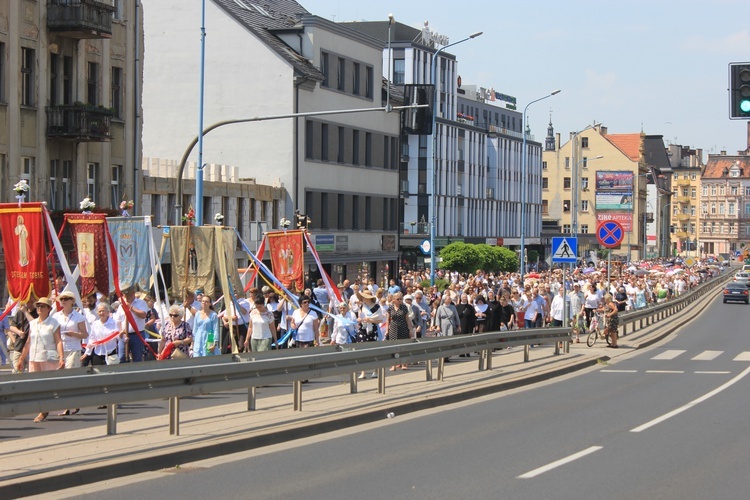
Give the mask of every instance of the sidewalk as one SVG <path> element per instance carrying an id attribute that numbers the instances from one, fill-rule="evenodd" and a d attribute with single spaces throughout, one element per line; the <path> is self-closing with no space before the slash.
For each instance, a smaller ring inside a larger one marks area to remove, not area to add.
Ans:
<path id="1" fill-rule="evenodd" d="M 377 394 L 377 379 L 358 380 L 358 394 L 350 394 L 348 379 L 337 384 L 313 381 L 303 386 L 302 412 L 293 411 L 292 384 L 284 395 L 264 396 L 264 388 L 257 389 L 256 411 L 248 411 L 246 403 L 233 403 L 180 413 L 180 436 L 169 436 L 169 416 L 150 417 L 127 422 L 118 422 L 117 435 L 106 436 L 106 426 L 60 433 L 60 439 L 52 442 L 49 435 L 5 442 L 2 447 L 3 467 L 0 476 L 0 498 L 14 498 L 48 492 L 112 478 L 175 466 L 186 463 L 283 442 L 382 419 L 392 411 L 396 416 L 524 386 L 604 363 L 662 339 L 704 310 L 715 296 L 709 293 L 691 306 L 695 314 L 684 314 L 620 339 L 621 349 L 607 349 L 605 341 L 600 341 L 592 348 L 587 347 L 583 338 L 579 344 L 572 343 L 569 354 L 554 355 L 554 346 L 540 346 L 530 350 L 530 362 L 524 364 L 522 347 L 497 351 L 493 355 L 491 371 L 478 371 L 478 357 L 454 358 L 445 365 L 445 379 L 426 382 L 424 364 L 393 372 L 386 371 L 386 394 Z M 437 375 L 436 362 L 433 363 L 433 376 Z"/>

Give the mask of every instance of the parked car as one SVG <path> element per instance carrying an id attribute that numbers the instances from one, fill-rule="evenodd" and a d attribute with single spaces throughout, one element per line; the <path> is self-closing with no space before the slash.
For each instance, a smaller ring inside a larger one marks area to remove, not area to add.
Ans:
<path id="1" fill-rule="evenodd" d="M 750 272 L 748 272 L 740 271 L 735 274 L 734 278 L 734 282 L 736 283 L 740 283 L 746 286 L 747 286 L 750 281 Z"/>
<path id="2" fill-rule="evenodd" d="M 729 301 L 742 301 L 746 304 L 750 303 L 750 291 L 746 285 L 736 282 L 730 282 L 724 287 L 723 296 L 723 302 L 726 303 Z"/>

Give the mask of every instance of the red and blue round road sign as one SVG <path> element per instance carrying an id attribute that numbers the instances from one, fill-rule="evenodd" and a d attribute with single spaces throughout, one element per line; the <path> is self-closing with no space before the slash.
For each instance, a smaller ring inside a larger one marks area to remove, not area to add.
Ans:
<path id="1" fill-rule="evenodd" d="M 623 226 L 618 222 L 613 220 L 601 222 L 597 227 L 597 237 L 598 241 L 603 247 L 611 249 L 612 248 L 619 247 L 624 238 L 625 232 Z"/>

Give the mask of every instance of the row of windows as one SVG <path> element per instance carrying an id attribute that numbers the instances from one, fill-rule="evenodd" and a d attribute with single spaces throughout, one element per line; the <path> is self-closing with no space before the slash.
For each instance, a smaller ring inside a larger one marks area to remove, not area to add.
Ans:
<path id="1" fill-rule="evenodd" d="M 588 177 L 582 177 L 581 180 L 581 186 L 580 186 L 583 191 L 587 190 L 589 186 L 589 181 Z M 563 188 L 568 190 L 572 187 L 571 177 L 563 177 L 564 184 Z M 549 179 L 546 177 L 542 177 L 542 189 L 549 189 Z"/>
<path id="2" fill-rule="evenodd" d="M 718 190 L 718 195 L 723 196 L 727 194 L 725 185 L 711 185 L 710 190 L 711 196 L 716 196 Z M 729 186 L 729 194 L 732 196 L 739 196 L 742 191 L 741 186 Z M 702 196 L 709 196 L 709 185 L 702 185 Z M 750 196 L 750 186 L 744 186 L 744 196 Z"/>
<path id="3" fill-rule="evenodd" d="M 732 215 L 736 215 L 736 205 L 733 201 L 726 204 L 726 208 L 724 203 L 720 203 L 712 202 L 710 205 L 710 213 L 723 215 L 724 214 Z M 709 204 L 705 202 L 701 204 L 701 211 L 704 215 L 709 213 Z M 746 202 L 744 205 L 744 215 L 750 215 L 750 202 Z"/>
<path id="4" fill-rule="evenodd" d="M 371 230 L 394 231 L 398 229 L 397 213 L 397 198 L 373 196 L 363 196 L 354 194 L 306 191 L 305 196 L 305 206 L 307 214 L 311 221 L 309 225 L 310 229 L 365 230 Z"/>
<path id="5" fill-rule="evenodd" d="M 374 73 L 373 66 L 364 64 L 339 56 L 334 55 L 326 52 L 321 52 L 321 69 L 324 79 L 320 86 L 334 89 L 353 95 L 373 99 Z M 330 65 L 335 63 L 335 68 Z M 335 70 L 335 78 L 333 73 Z"/>
<path id="6" fill-rule="evenodd" d="M 581 224 L 579 228 L 580 230 L 580 234 L 588 234 L 589 232 L 589 225 L 587 224 Z M 565 234 L 571 233 L 571 224 L 564 224 L 563 227 L 562 233 Z"/>
<path id="7" fill-rule="evenodd" d="M 74 103 L 75 71 L 75 57 L 51 53 L 49 59 L 49 104 L 53 106 L 58 105 L 69 105 Z M 20 103 L 24 106 L 36 106 L 38 102 L 36 95 L 36 50 L 29 47 L 21 47 L 21 86 Z M 100 64 L 93 62 L 87 62 L 86 73 L 86 102 L 92 106 L 104 105 L 101 94 L 102 81 Z M 122 67 L 111 67 L 110 106 L 114 111 L 116 117 L 122 117 L 123 90 L 124 86 Z M 4 42 L 0 42 L 0 102 L 7 102 L 5 84 L 5 72 L 6 46 Z"/>
<path id="8" fill-rule="evenodd" d="M 312 120 L 307 120 L 305 124 L 305 153 L 307 160 L 334 161 L 341 164 L 362 165 L 369 167 L 376 167 L 394 170 L 398 168 L 398 137 L 390 136 Z"/>
<path id="9" fill-rule="evenodd" d="M 689 175 L 690 180 L 696 180 L 697 178 L 697 172 L 693 172 L 689 174 L 687 173 L 683 173 L 682 175 L 684 180 L 687 180 Z M 679 173 L 674 173 L 674 177 L 673 175 L 674 180 L 678 180 L 680 175 Z"/>
<path id="10" fill-rule="evenodd" d="M 562 209 L 563 207 L 563 212 L 568 213 L 572 211 L 572 205 L 571 200 L 563 200 Z M 589 212 L 589 206 L 590 208 L 589 200 L 581 200 L 581 212 Z M 549 214 L 549 200 L 542 200 L 542 214 Z"/>

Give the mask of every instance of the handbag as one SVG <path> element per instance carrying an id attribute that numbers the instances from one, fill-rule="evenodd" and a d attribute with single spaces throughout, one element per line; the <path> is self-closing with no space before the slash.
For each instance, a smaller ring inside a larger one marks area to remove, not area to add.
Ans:
<path id="1" fill-rule="evenodd" d="M 184 359 L 189 357 L 183 352 L 183 351 L 178 348 L 175 348 L 172 352 L 170 356 L 170 359 Z"/>
<path id="2" fill-rule="evenodd" d="M 59 362 L 60 360 L 59 354 L 57 350 L 45 350 L 46 358 L 48 362 Z"/>

